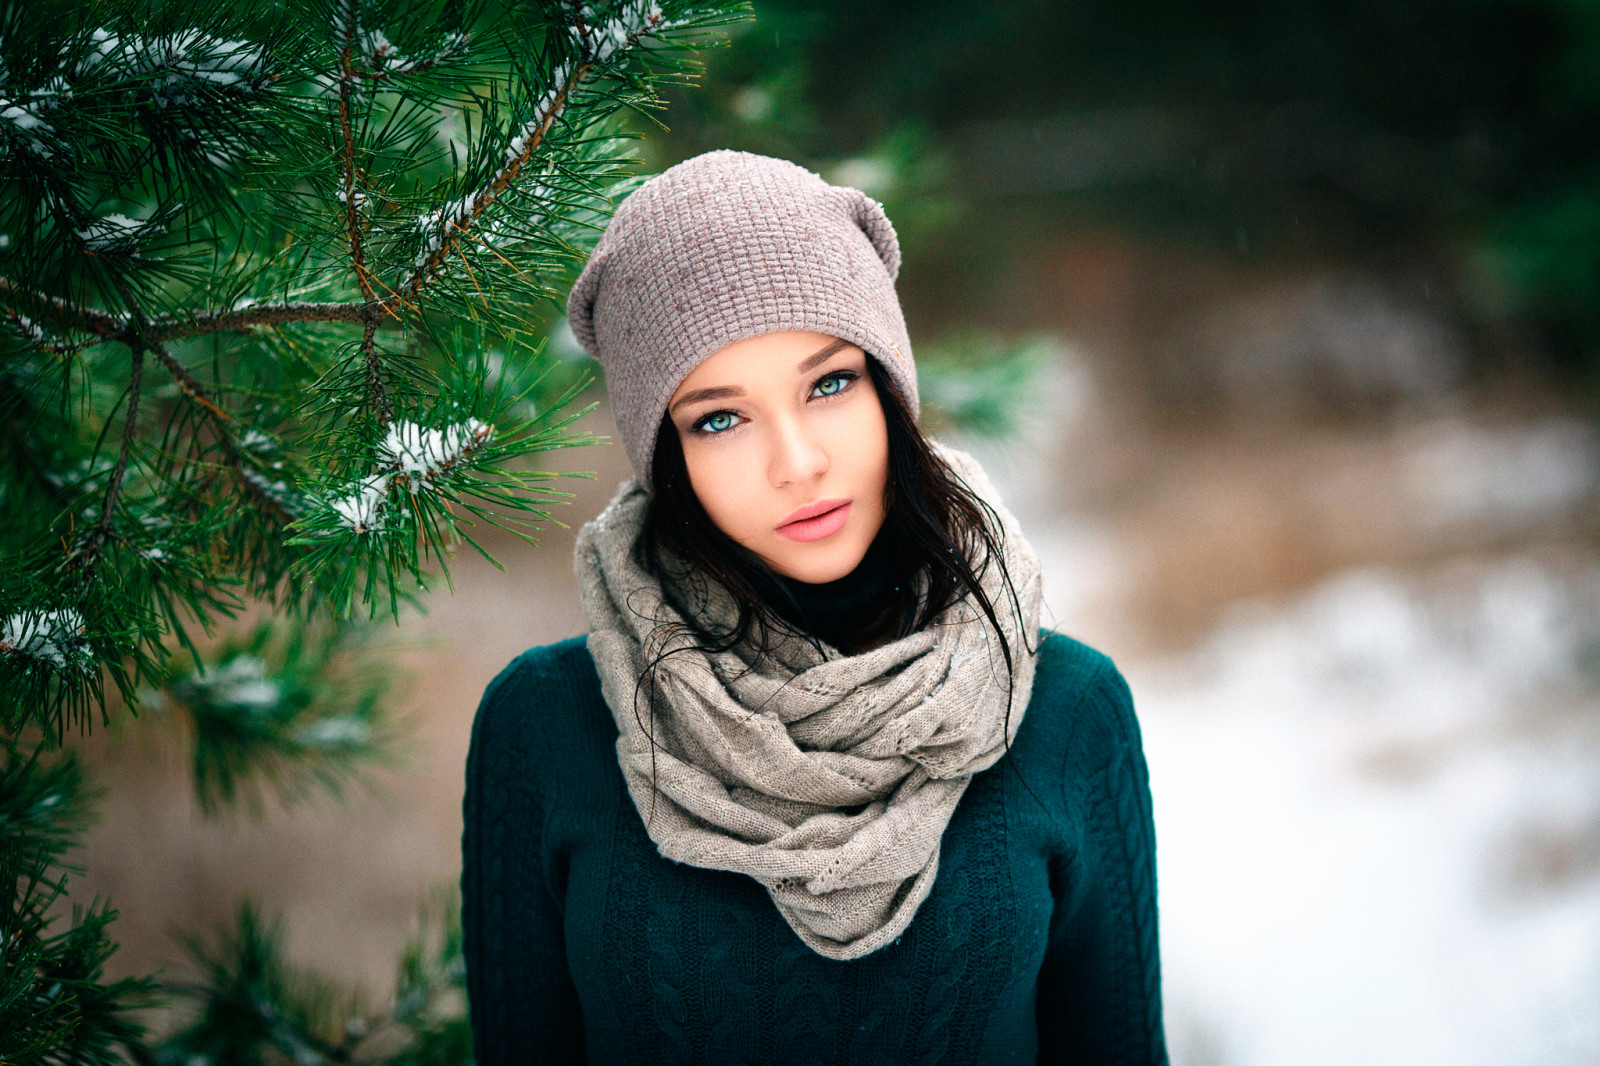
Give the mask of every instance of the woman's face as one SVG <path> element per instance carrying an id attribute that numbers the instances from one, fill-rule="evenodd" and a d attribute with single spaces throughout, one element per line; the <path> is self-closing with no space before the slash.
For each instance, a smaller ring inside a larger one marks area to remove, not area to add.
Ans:
<path id="1" fill-rule="evenodd" d="M 743 340 L 711 354 L 684 379 L 668 402 L 668 414 L 677 429 L 691 485 L 712 522 L 733 540 L 757 554 L 775 572 L 803 582 L 824 583 L 847 575 L 858 565 L 884 522 L 888 456 L 885 418 L 862 349 L 820 333 L 789 331 Z"/>

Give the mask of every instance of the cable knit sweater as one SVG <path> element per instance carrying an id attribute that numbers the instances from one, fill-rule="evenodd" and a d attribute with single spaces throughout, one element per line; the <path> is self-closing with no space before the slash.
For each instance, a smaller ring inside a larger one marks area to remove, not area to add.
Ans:
<path id="1" fill-rule="evenodd" d="M 1062 635 L 1050 635 L 1042 645 L 1031 702 L 1009 755 L 974 779 L 945 832 L 937 881 L 904 936 L 858 961 L 832 961 L 809 951 L 783 921 L 763 888 L 749 877 L 674 863 L 659 856 L 625 787 L 614 748 L 617 732 L 582 637 L 525 652 L 490 683 L 478 711 L 468 763 L 464 837 L 463 916 L 471 1017 L 479 1066 L 519 1063 L 897 1064 L 928 1063 L 1164 1063 L 1155 896 L 1154 837 L 1146 770 L 1128 688 L 1108 658 Z"/>

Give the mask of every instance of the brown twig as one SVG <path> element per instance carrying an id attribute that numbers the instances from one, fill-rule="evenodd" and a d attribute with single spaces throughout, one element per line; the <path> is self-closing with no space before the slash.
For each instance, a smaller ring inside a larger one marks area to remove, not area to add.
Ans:
<path id="1" fill-rule="evenodd" d="M 520 151 L 509 158 L 486 184 L 468 199 L 469 208 L 464 216 L 449 220 L 450 224 L 440 235 L 440 243 L 412 273 L 402 286 L 402 290 L 413 296 L 432 278 L 455 249 L 460 238 L 455 233 L 466 233 L 468 227 L 474 224 L 501 193 L 513 183 L 522 168 L 540 146 L 578 86 L 594 67 L 595 61 L 590 57 L 575 65 L 568 76 L 552 95 L 544 113 L 525 137 Z"/>
<path id="2" fill-rule="evenodd" d="M 159 314 L 145 320 L 144 338 L 152 344 L 217 332 L 293 322 L 314 322 L 363 321 L 369 312 L 368 301 L 333 302 L 289 301 L 224 311 L 187 311 Z M 123 342 L 131 344 L 140 333 L 131 317 L 120 317 L 97 309 L 82 307 L 19 285 L 0 276 L 0 295 L 12 295 L 24 309 L 47 313 L 53 323 L 94 333 L 96 340 L 85 343 Z M 386 302 L 379 305 L 379 313 L 388 313 Z"/>
<path id="3" fill-rule="evenodd" d="M 383 314 L 365 264 L 365 251 L 358 207 L 356 149 L 351 117 L 350 99 L 355 77 L 352 64 L 358 16 L 358 0 L 348 0 L 344 47 L 340 55 L 340 72 L 338 116 L 341 140 L 341 159 L 343 195 L 350 262 L 365 301 L 362 319 L 364 327 L 361 348 L 369 398 L 377 412 L 380 425 L 385 427 L 393 420 L 393 409 L 383 383 L 382 364 L 375 342 L 378 321 Z"/>
<path id="4" fill-rule="evenodd" d="M 47 313 L 51 320 L 101 335 L 114 335 L 124 330 L 128 324 L 126 320 L 105 312 L 81 306 L 18 284 L 4 277 L 0 277 L 0 294 L 16 297 L 27 309 Z"/>
<path id="5" fill-rule="evenodd" d="M 153 343 L 149 349 L 163 364 L 185 394 L 194 402 L 205 409 L 219 422 L 228 422 L 232 420 L 232 416 L 214 404 L 209 398 L 207 391 L 193 375 L 162 347 Z"/>
<path id="6" fill-rule="evenodd" d="M 361 321 L 368 315 L 368 304 L 360 301 L 334 302 L 293 301 L 227 311 L 184 312 L 156 316 L 150 323 L 149 339 L 156 343 L 209 333 L 294 322 L 314 322 Z M 126 340 L 129 331 L 124 327 L 115 334 L 113 339 Z"/>
<path id="7" fill-rule="evenodd" d="M 230 424 L 234 422 L 233 416 L 213 402 L 206 388 L 180 363 L 160 345 L 150 344 L 149 349 L 167 369 L 187 398 L 207 412 L 213 422 L 227 463 L 234 471 L 240 480 L 253 495 L 270 506 L 285 524 L 297 518 L 283 502 L 261 487 L 247 468 L 243 456 L 230 430 Z"/>

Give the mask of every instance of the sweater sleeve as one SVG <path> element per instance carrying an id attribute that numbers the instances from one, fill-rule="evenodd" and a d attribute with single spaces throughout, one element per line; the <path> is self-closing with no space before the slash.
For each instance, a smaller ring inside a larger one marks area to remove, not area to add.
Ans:
<path id="1" fill-rule="evenodd" d="M 527 1062 L 535 1048 L 541 1063 L 581 1063 L 585 1060 L 582 1013 L 566 959 L 562 910 L 553 886 L 545 838 L 546 810 L 534 761 L 538 754 L 528 718 L 540 689 L 537 666 L 525 656 L 507 667 L 489 686 L 477 711 L 467 765 L 463 839 L 462 912 L 467 989 L 477 1064 L 484 1066 Z"/>
<path id="2" fill-rule="evenodd" d="M 1109 660 L 1103 658 L 1073 717 L 1063 776 L 1068 818 L 1081 826 L 1078 837 L 1051 877 L 1055 904 L 1046 956 L 1039 977 L 1037 1011 L 1041 1064 L 1083 1063 L 1149 1066 L 1167 1063 L 1162 1017 L 1157 926 L 1154 824 L 1147 769 L 1128 685 Z"/>

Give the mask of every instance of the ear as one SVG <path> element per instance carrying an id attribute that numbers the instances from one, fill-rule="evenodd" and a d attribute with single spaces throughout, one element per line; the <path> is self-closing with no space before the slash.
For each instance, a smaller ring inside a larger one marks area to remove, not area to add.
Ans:
<path id="1" fill-rule="evenodd" d="M 840 194 L 848 216 L 868 238 L 887 270 L 891 280 L 896 279 L 901 265 L 901 255 L 897 235 L 881 204 L 855 188 L 837 187 L 835 191 Z"/>

